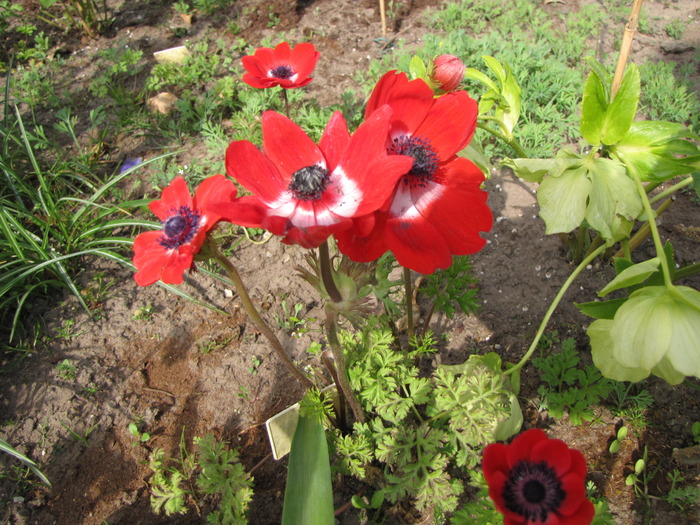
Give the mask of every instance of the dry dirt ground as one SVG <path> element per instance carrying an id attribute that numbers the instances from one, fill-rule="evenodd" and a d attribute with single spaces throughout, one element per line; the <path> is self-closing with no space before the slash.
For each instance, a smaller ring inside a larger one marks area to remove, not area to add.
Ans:
<path id="1" fill-rule="evenodd" d="M 172 520 L 150 513 L 147 456 L 157 446 L 176 456 L 181 435 L 191 447 L 192 438 L 210 432 L 240 448 L 246 469 L 254 469 L 255 493 L 249 520 L 253 524 L 279 523 L 287 462 L 270 460 L 263 421 L 297 400 L 302 392 L 273 356 L 262 336 L 247 322 L 237 300 L 201 273 L 188 277 L 183 289 L 213 302 L 231 315 L 218 314 L 171 295 L 159 287 L 137 288 L 129 271 L 102 261 L 91 261 L 81 280 L 85 287 L 94 286 L 96 272 L 101 272 L 110 286 L 96 319 L 89 319 L 69 296 L 47 312 L 38 307 L 31 316 L 43 318 L 50 336 L 41 350 L 20 360 L 3 360 L 0 378 L 0 435 L 38 462 L 54 484 L 51 490 L 36 485 L 19 494 L 15 485 L 0 479 L 0 522 L 13 523 L 84 525 L 101 524 L 202 523 L 196 511 Z M 552 298 L 571 271 L 559 238 L 545 235 L 542 221 L 538 218 L 534 188 L 506 173 L 496 172 L 486 184 L 495 221 L 485 249 L 473 257 L 483 306 L 477 316 L 434 319 L 434 329 L 447 335 L 438 361 L 460 363 L 472 352 L 496 351 L 513 362 L 523 354 Z M 645 433 L 629 440 L 615 458 L 606 452 L 617 421 L 604 411 L 597 422 L 573 427 L 566 418 L 556 422 L 537 408 L 537 370 L 526 367 L 521 403 L 526 413 L 526 426 L 538 425 L 582 450 L 589 462 L 590 475 L 607 498 L 619 524 L 637 523 L 641 519 L 632 489 L 624 485 L 624 474 L 645 443 L 661 472 L 649 487 L 654 495 L 668 489 L 664 472 L 679 467 L 688 479 L 698 479 L 698 469 L 672 464 L 672 449 L 691 446 L 690 423 L 700 420 L 700 404 L 696 390 L 683 385 L 672 389 L 653 379 L 646 385 L 655 398 Z M 336 102 L 344 89 L 355 88 L 353 73 L 383 52 L 377 1 L 323 0 L 261 2 L 249 0 L 234 4 L 247 40 L 254 44 L 274 30 L 267 29 L 269 4 L 280 19 L 275 31 L 286 31 L 291 42 L 312 31 L 323 36 L 314 42 L 323 55 L 307 93 L 322 103 Z M 314 289 L 296 278 L 291 268 L 303 261 L 303 250 L 283 246 L 274 239 L 261 246 L 244 244 L 233 255 L 256 301 L 271 322 L 282 314 L 281 303 L 302 305 L 305 319 L 321 317 Z M 116 36 L 128 38 L 147 53 L 180 44 L 168 27 L 174 15 L 169 2 L 131 2 L 116 12 L 113 34 L 89 43 L 93 49 L 105 48 Z M 596 264 L 583 273 L 556 314 L 550 328 L 576 339 L 586 360 L 585 318 L 571 304 L 575 301 L 590 301 L 614 273 L 608 265 Z M 677 256 L 688 263 L 699 259 L 700 241 L 696 227 L 700 208 L 684 193 L 661 222 L 662 235 L 673 240 Z M 417 47 L 426 29 L 424 10 L 442 2 L 403 1 L 395 19 L 389 19 L 389 39 L 399 36 Z M 322 336 L 316 331 L 295 339 L 279 330 L 294 358 L 303 364 L 315 364 L 315 358 L 304 351 L 310 342 Z M 665 58 L 663 36 L 637 38 L 633 58 Z M 693 519 L 654 499 L 653 523 L 691 523 Z M 126 427 L 137 420 L 153 437 L 139 446 Z M 698 40 L 698 19 L 685 34 L 692 48 L 672 60 L 691 57 Z M 579 1 L 547 3 L 553 14 L 578 8 Z M 208 16 L 195 19 L 190 36 L 217 22 Z M 67 359 L 76 366 L 74 376 L 59 373 L 57 365 Z M 153 306 L 153 314 L 146 320 L 133 319 L 138 308 Z M 82 42 L 66 42 L 84 60 L 90 60 Z M 663 16 L 679 16 L 657 2 L 649 5 Z M 359 522 L 352 509 L 341 516 L 344 523 Z M 676 2 L 684 12 L 693 13 L 693 2 Z M 186 165 L 194 153 L 184 152 L 178 162 Z M 87 436 L 86 442 L 73 438 L 68 429 Z M 67 319 L 75 322 L 68 335 L 63 330 Z M 349 496 L 339 490 L 338 508 Z M 400 512 L 386 522 L 402 522 Z"/>

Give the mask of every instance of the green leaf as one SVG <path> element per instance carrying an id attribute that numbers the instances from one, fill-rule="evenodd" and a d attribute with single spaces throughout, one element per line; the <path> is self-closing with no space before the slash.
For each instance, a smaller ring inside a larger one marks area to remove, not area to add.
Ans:
<path id="1" fill-rule="evenodd" d="M 424 61 L 418 56 L 416 55 L 411 58 L 409 65 L 409 72 L 412 79 L 416 79 L 418 78 L 425 79 L 427 76 L 427 70 Z"/>
<path id="2" fill-rule="evenodd" d="M 330 467 L 325 431 L 321 422 L 318 418 L 300 415 L 290 451 L 287 481 L 285 492 L 282 525 L 332 525 L 335 519 L 334 514 Z"/>
<path id="3" fill-rule="evenodd" d="M 511 392 L 509 400 L 510 415 L 507 419 L 499 421 L 494 431 L 494 439 L 497 441 L 503 441 L 509 438 L 519 432 L 522 426 L 524 420 L 521 408 L 519 404 L 517 396 Z"/>
<path id="4" fill-rule="evenodd" d="M 620 88 L 606 111 L 604 124 L 601 133 L 601 140 L 605 145 L 610 145 L 614 144 L 624 137 L 630 128 L 636 113 L 640 95 L 640 76 L 639 71 L 635 64 L 630 63 L 624 75 Z"/>
<path id="5" fill-rule="evenodd" d="M 600 144 L 608 105 L 608 96 L 601 80 L 594 70 L 589 75 L 585 83 L 582 104 L 580 131 L 583 138 L 591 145 L 596 146 Z"/>
<path id="6" fill-rule="evenodd" d="M 700 172 L 696 172 L 692 174 L 693 182 L 693 186 L 697 196 L 700 198 Z"/>
<path id="7" fill-rule="evenodd" d="M 659 258 L 657 257 L 630 266 L 619 274 L 598 293 L 600 297 L 604 296 L 615 290 L 635 285 L 643 282 L 651 275 L 656 272 L 661 262 Z"/>
<path id="8" fill-rule="evenodd" d="M 598 319 L 613 319 L 617 309 L 627 300 L 626 296 L 625 298 L 620 298 L 607 301 L 597 301 L 582 303 L 575 303 L 575 306 L 585 315 Z"/>
<path id="9" fill-rule="evenodd" d="M 612 454 L 618 453 L 621 447 L 621 446 L 620 442 L 616 439 L 611 444 L 609 448 L 609 452 Z"/>

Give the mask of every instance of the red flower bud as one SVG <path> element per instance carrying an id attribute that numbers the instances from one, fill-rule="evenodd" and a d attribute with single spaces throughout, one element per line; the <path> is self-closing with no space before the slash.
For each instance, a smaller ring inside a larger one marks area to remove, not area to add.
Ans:
<path id="1" fill-rule="evenodd" d="M 432 79 L 435 84 L 444 92 L 450 92 L 456 90 L 459 86 L 464 76 L 466 68 L 463 62 L 456 56 L 446 54 L 436 57 L 433 62 Z"/>

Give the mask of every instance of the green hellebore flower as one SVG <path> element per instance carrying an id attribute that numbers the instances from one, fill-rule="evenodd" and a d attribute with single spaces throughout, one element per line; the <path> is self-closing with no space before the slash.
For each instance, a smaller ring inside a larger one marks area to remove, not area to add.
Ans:
<path id="1" fill-rule="evenodd" d="M 700 292 L 688 287 L 649 286 L 635 291 L 617 311 L 613 320 L 601 319 L 592 323 L 587 332 L 591 341 L 592 355 L 595 364 L 604 376 L 621 381 L 640 381 L 651 373 L 662 378 L 671 384 L 680 384 L 686 375 L 700 377 Z"/>

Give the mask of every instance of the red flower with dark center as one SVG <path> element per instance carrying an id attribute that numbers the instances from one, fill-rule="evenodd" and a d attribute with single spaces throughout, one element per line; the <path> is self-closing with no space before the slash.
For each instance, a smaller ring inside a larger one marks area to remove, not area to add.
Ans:
<path id="1" fill-rule="evenodd" d="M 393 114 L 386 146 L 390 154 L 409 155 L 413 160 L 412 166 L 399 181 L 391 197 L 384 207 L 372 215 L 355 220 L 352 228 L 336 235 L 339 249 L 355 261 L 368 262 L 376 259 L 388 250 L 392 251 L 401 265 L 422 273 L 432 273 L 438 268 L 448 268 L 452 263 L 452 256 L 476 253 L 486 242 L 478 233 L 489 231 L 492 225 L 492 215 L 486 203 L 487 195 L 480 187 L 485 177 L 471 161 L 457 155 L 470 141 L 476 127 L 477 103 L 463 91 L 454 92 L 435 98 L 429 86 L 421 79 L 409 81 L 405 74 L 392 71 L 381 78 L 368 101 L 365 117 L 369 117 L 380 107 L 387 104 L 392 108 Z"/>
<path id="2" fill-rule="evenodd" d="M 132 261 L 138 270 L 134 276 L 138 285 L 145 286 L 152 284 L 159 280 L 171 284 L 180 284 L 183 280 L 183 272 L 193 267 L 194 256 L 198 253 L 208 233 L 221 218 L 209 208 L 213 201 L 229 200 L 233 202 L 237 193 L 235 185 L 222 174 L 205 179 L 200 185 L 192 198 L 186 183 L 182 177 L 177 177 L 172 180 L 169 186 L 163 189 L 161 199 L 152 201 L 149 205 L 150 210 L 162 221 L 162 230 L 145 232 L 137 236 L 133 245 L 134 256 Z"/>
<path id="3" fill-rule="evenodd" d="M 305 86 L 312 81 L 311 75 L 320 56 L 311 43 L 301 43 L 293 48 L 286 42 L 282 42 L 273 49 L 269 48 L 258 48 L 253 55 L 242 57 L 242 63 L 247 72 L 243 77 L 243 81 L 254 88 L 267 88 L 277 86 L 287 89 Z"/>
<path id="4" fill-rule="evenodd" d="M 282 243 L 298 244 L 306 248 L 317 248 L 331 235 L 351 226 L 351 218 L 371 213 L 376 210 L 387 200 L 400 176 L 406 172 L 412 161 L 408 156 L 387 154 L 385 143 L 392 109 L 387 106 L 380 108 L 351 135 L 341 112 L 333 113 L 318 146 L 299 127 L 286 117 L 273 111 L 264 112 L 262 119 L 264 153 L 247 141 L 231 142 L 226 153 L 226 172 L 254 195 L 239 198 L 247 207 L 229 202 L 214 206 L 215 211 L 230 222 L 247 225 L 259 219 L 257 226 L 283 237 Z"/>
<path id="5" fill-rule="evenodd" d="M 483 454 L 483 472 L 489 487 L 489 493 L 498 511 L 504 514 L 504 525 L 588 525 L 592 522 L 595 512 L 594 506 L 586 497 L 585 483 L 586 465 L 583 455 L 577 450 L 571 449 L 561 440 L 551 439 L 540 429 L 530 429 L 515 438 L 511 444 L 491 444 L 486 447 Z"/>

